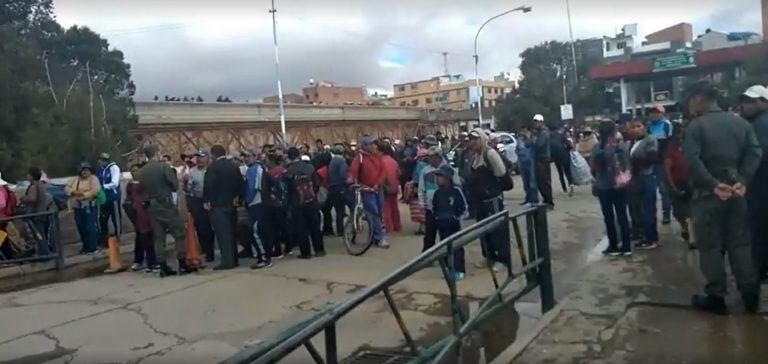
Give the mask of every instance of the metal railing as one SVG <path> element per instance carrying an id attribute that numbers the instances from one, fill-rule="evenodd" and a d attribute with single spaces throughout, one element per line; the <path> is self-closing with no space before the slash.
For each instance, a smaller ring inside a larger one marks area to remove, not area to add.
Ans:
<path id="1" fill-rule="evenodd" d="M 9 224 L 13 224 L 18 229 L 20 224 L 29 234 L 37 247 L 44 245 L 54 249 L 48 254 L 38 256 L 36 247 L 35 254 L 27 257 L 11 259 L 0 259 L 0 266 L 7 265 L 54 260 L 56 269 L 61 271 L 65 266 L 65 258 L 62 240 L 60 234 L 60 225 L 57 211 L 45 211 L 47 212 L 32 213 L 0 218 L 0 226 Z M 40 231 L 38 221 L 45 217 L 45 222 L 43 225 L 47 231 Z M 10 242 L 11 236 L 6 236 L 7 241 L 3 244 L 13 244 Z M 17 226 L 16 222 L 22 222 Z"/>
<path id="2" fill-rule="evenodd" d="M 279 361 L 301 346 L 305 347 L 316 363 L 338 364 L 336 323 L 351 311 L 366 301 L 381 293 L 388 304 L 415 362 L 442 362 L 462 355 L 461 340 L 480 327 L 499 310 L 539 287 L 542 314 L 549 311 L 555 304 L 551 267 L 548 230 L 545 206 L 537 206 L 515 213 L 503 211 L 489 217 L 446 238 L 378 282 L 363 289 L 346 300 L 333 304 L 307 319 L 292 326 L 258 346 L 246 349 L 222 362 L 228 364 L 257 363 L 271 363 Z M 390 292 L 391 287 L 427 267 L 438 261 L 449 290 L 453 330 L 451 334 L 426 348 L 418 348 Z M 486 261 L 486 267 L 491 276 L 495 289 L 482 303 L 472 317 L 464 317 L 459 307 L 456 282 L 452 273 L 453 257 L 456 250 L 476 242 L 486 245 L 485 234 L 510 231 L 510 226 L 515 237 L 509 241 L 510 247 L 515 247 L 522 265 L 520 269 L 514 270 L 511 263 L 506 266 L 507 278 L 501 283 L 490 259 Z M 310 339 L 324 330 L 325 342 L 325 359 L 316 349 Z M 527 285 L 512 294 L 503 292 L 512 282 L 524 276 Z M 526 238 L 524 243 L 519 219 L 525 219 Z"/>

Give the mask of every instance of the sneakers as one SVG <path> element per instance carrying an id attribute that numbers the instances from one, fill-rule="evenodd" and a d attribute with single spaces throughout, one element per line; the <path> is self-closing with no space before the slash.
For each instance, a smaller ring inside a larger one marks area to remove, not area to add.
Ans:
<path id="1" fill-rule="evenodd" d="M 375 244 L 376 246 L 383 249 L 388 249 L 390 248 L 390 244 L 385 240 L 383 240 Z"/>
<path id="2" fill-rule="evenodd" d="M 669 215 L 664 215 L 662 219 L 662 225 L 669 225 L 671 223 L 671 219 Z"/>
<path id="3" fill-rule="evenodd" d="M 568 195 L 570 196 L 568 197 L 573 197 L 575 192 L 574 189 L 573 185 L 571 185 L 569 189 Z"/>
<path id="4" fill-rule="evenodd" d="M 465 273 L 456 271 L 458 272 L 453 272 L 453 277 L 454 281 L 458 282 L 459 281 L 463 280 L 465 277 Z"/>
<path id="5" fill-rule="evenodd" d="M 692 304 L 695 308 L 703 311 L 712 313 L 720 315 L 727 315 L 728 313 L 724 298 L 719 296 L 707 295 L 694 295 L 692 298 Z"/>
<path id="6" fill-rule="evenodd" d="M 159 273 L 161 269 L 160 265 L 159 265 L 155 264 L 157 265 L 148 266 L 145 270 L 146 273 Z"/>
<path id="7" fill-rule="evenodd" d="M 609 246 L 608 248 L 602 251 L 602 254 L 606 256 L 619 256 L 621 255 L 621 251 L 617 247 L 613 247 Z"/>
<path id="8" fill-rule="evenodd" d="M 133 263 L 130 268 L 131 271 L 135 272 L 141 270 L 143 268 L 143 264 L 137 263 Z"/>
<path id="9" fill-rule="evenodd" d="M 632 255 L 633 253 L 631 247 L 627 246 L 625 247 L 620 248 L 619 253 L 620 257 L 621 256 L 627 257 Z"/>
<path id="10" fill-rule="evenodd" d="M 251 269 L 264 269 L 269 268 L 273 266 L 273 263 L 271 262 L 260 261 L 255 264 L 251 266 Z"/>
<path id="11" fill-rule="evenodd" d="M 658 242 L 654 241 L 650 241 L 644 240 L 635 244 L 635 248 L 643 250 L 649 250 L 654 249 L 658 247 Z"/>

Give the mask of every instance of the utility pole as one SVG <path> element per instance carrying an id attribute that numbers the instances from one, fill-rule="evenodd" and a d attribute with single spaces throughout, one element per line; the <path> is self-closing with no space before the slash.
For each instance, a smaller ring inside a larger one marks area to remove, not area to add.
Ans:
<path id="1" fill-rule="evenodd" d="M 442 52 L 443 58 L 444 73 L 445 75 L 449 75 L 448 66 L 448 52 Z"/>
<path id="2" fill-rule="evenodd" d="M 272 15 L 274 45 L 275 49 L 275 61 L 277 84 L 278 89 L 279 111 L 280 116 L 282 144 L 284 148 L 287 148 L 288 141 L 286 127 L 284 104 L 280 72 L 279 63 L 279 57 L 276 24 L 276 15 L 277 11 L 275 7 L 275 0 L 271 0 L 272 7 L 269 11 Z"/>
<path id="3" fill-rule="evenodd" d="M 569 29 L 571 48 L 573 67 L 574 65 L 574 78 L 575 76 L 574 82 L 577 84 L 579 80 L 577 63 L 576 56 L 575 45 L 573 35 L 570 6 L 569 4 L 569 0 L 565 0 L 567 12 Z"/>

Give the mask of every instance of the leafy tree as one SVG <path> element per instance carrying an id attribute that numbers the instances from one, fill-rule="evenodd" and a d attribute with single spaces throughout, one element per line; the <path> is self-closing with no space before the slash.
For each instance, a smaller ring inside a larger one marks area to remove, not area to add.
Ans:
<path id="1" fill-rule="evenodd" d="M 22 178 L 30 164 L 40 166 L 52 176 L 71 175 L 78 162 L 93 159 L 98 152 L 105 151 L 117 156 L 131 149 L 126 131 L 135 125 L 132 97 L 136 88 L 130 79 L 130 67 L 124 61 L 122 52 L 109 48 L 108 42 L 86 27 L 74 27 L 64 30 L 53 18 L 51 0 L 16 0 L 0 4 L 0 128 L 3 136 L 0 140 L 0 170 L 12 180 Z"/>
<path id="2" fill-rule="evenodd" d="M 153 99 L 154 102 L 155 100 L 155 102 L 159 101 L 159 98 L 156 94 Z"/>
<path id="3" fill-rule="evenodd" d="M 496 108 L 496 116 L 503 128 L 516 131 L 522 127 L 529 125 L 534 115 L 542 113 L 548 126 L 561 126 L 560 106 L 563 102 L 563 85 L 565 85 L 569 103 L 574 105 L 575 119 L 585 115 L 602 112 L 605 107 L 605 99 L 602 83 L 590 81 L 586 78 L 589 68 L 598 63 L 599 59 L 581 58 L 578 63 L 579 80 L 574 79 L 574 69 L 570 44 L 556 41 L 550 41 L 527 49 L 521 55 L 522 61 L 520 65 L 521 77 L 518 90 L 502 99 Z"/>
<path id="4" fill-rule="evenodd" d="M 189 102 L 189 98 L 185 96 L 183 99 L 183 102 Z"/>
<path id="5" fill-rule="evenodd" d="M 197 96 L 196 101 L 196 102 L 200 103 L 204 102 L 203 98 L 201 96 Z"/>

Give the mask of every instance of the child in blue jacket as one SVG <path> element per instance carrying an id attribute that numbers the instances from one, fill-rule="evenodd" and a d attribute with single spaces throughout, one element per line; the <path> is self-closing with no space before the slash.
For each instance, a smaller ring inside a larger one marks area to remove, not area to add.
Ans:
<path id="1" fill-rule="evenodd" d="M 467 202 L 460 188 L 456 187 L 453 183 L 453 179 L 454 171 L 452 167 L 446 165 L 441 167 L 436 171 L 438 188 L 433 197 L 433 213 L 431 216 L 435 221 L 441 241 L 446 238 L 461 230 L 461 226 L 460 221 L 467 216 Z M 460 280 L 464 278 L 465 272 L 464 249 L 461 248 L 454 251 L 453 274 L 455 280 Z"/>

